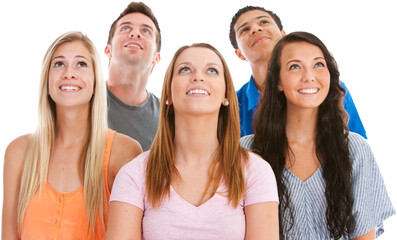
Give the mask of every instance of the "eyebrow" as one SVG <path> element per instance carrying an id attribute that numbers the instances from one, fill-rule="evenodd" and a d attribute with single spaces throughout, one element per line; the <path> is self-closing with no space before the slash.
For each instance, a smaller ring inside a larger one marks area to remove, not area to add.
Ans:
<path id="1" fill-rule="evenodd" d="M 52 61 L 56 59 L 63 59 L 66 57 L 62 55 L 59 56 L 57 56 L 52 59 Z M 76 55 L 76 56 L 73 57 L 76 58 L 83 58 L 87 60 L 88 61 L 90 60 L 84 56 L 80 55 Z"/>
<path id="2" fill-rule="evenodd" d="M 223 69 L 223 67 L 215 63 L 209 62 L 211 63 L 209 63 L 205 65 L 206 67 L 211 66 L 215 66 L 221 69 Z M 178 67 L 182 65 L 188 65 L 193 66 L 193 65 L 192 63 L 187 61 L 188 62 L 183 62 L 175 66 L 176 67 Z"/>
<path id="3" fill-rule="evenodd" d="M 237 33 L 239 30 L 240 29 L 248 24 L 248 22 L 246 22 L 244 23 L 237 28 L 236 31 Z M 261 16 L 256 17 L 256 19 L 266 18 L 270 18 L 269 17 L 265 15 L 261 15 Z"/>
<path id="4" fill-rule="evenodd" d="M 122 22 L 124 23 L 120 23 L 119 27 L 123 26 L 124 25 L 133 25 L 132 22 Z M 139 24 L 137 25 L 143 26 L 149 28 L 153 31 L 153 27 L 147 24 Z"/>
<path id="5" fill-rule="evenodd" d="M 287 65 L 292 62 L 300 62 L 302 61 L 298 59 L 294 59 L 289 61 L 288 60 Z M 325 58 L 323 57 L 316 57 L 312 60 L 316 61 L 314 60 L 319 60 L 320 59 L 325 60 Z"/>

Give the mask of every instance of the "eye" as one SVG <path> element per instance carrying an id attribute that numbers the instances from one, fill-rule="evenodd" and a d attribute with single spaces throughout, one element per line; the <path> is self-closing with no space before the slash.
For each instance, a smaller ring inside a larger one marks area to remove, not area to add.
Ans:
<path id="1" fill-rule="evenodd" d="M 78 67 L 87 67 L 88 66 L 86 62 L 82 61 L 79 61 L 77 64 Z"/>
<path id="2" fill-rule="evenodd" d="M 242 34 L 248 31 L 249 31 L 249 27 L 245 27 L 240 30 L 240 34 Z"/>
<path id="3" fill-rule="evenodd" d="M 293 70 L 301 68 L 298 66 L 300 65 L 294 64 L 292 64 L 289 68 L 289 70 Z"/>
<path id="4" fill-rule="evenodd" d="M 63 67 L 64 65 L 65 64 L 61 61 L 57 61 L 54 63 L 54 67 Z"/>
<path id="5" fill-rule="evenodd" d="M 210 74 L 216 74 L 217 75 L 218 74 L 218 70 L 217 70 L 214 68 L 210 68 L 206 71 Z"/>
<path id="6" fill-rule="evenodd" d="M 259 24 L 264 25 L 270 22 L 266 20 L 262 20 L 264 21 L 260 21 L 262 22 Z"/>
<path id="7" fill-rule="evenodd" d="M 132 28 L 128 26 L 124 26 L 121 28 L 121 32 L 129 32 L 131 29 Z"/>
<path id="8" fill-rule="evenodd" d="M 325 67 L 324 63 L 320 62 L 318 62 L 313 66 L 316 67 Z"/>
<path id="9" fill-rule="evenodd" d="M 179 73 L 186 73 L 191 72 L 190 68 L 188 67 L 182 67 L 179 71 Z"/>
<path id="10" fill-rule="evenodd" d="M 151 35 L 151 31 L 148 29 L 143 29 L 142 31 L 144 34 Z"/>

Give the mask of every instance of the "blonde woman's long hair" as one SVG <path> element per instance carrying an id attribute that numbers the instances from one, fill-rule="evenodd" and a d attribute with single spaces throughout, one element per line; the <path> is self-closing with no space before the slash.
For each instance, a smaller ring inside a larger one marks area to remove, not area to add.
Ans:
<path id="1" fill-rule="evenodd" d="M 246 150 L 240 147 L 239 141 L 240 133 L 238 102 L 230 72 L 224 59 L 220 53 L 211 45 L 204 43 L 198 43 L 190 46 L 184 46 L 177 50 L 166 72 L 164 80 L 160 105 L 160 115 L 158 131 L 151 147 L 146 172 L 146 191 L 148 200 L 154 207 L 158 207 L 166 196 L 169 197 L 170 191 L 170 187 L 172 179 L 179 176 L 178 171 L 174 164 L 174 150 L 175 122 L 173 104 L 167 105 L 165 100 L 170 99 L 171 93 L 171 83 L 174 71 L 174 65 L 179 55 L 185 50 L 193 47 L 206 48 L 211 50 L 218 55 L 223 65 L 226 90 L 225 96 L 229 102 L 228 106 L 221 106 L 219 112 L 217 134 L 219 145 L 209 169 L 209 180 L 200 202 L 202 203 L 205 194 L 208 190 L 211 194 L 215 194 L 221 181 L 225 184 L 228 190 L 227 194 L 229 201 L 234 207 L 238 206 L 239 202 L 244 195 L 246 187 L 243 170 L 242 157 L 245 161 L 248 156 Z"/>
<path id="2" fill-rule="evenodd" d="M 84 196 L 86 216 L 86 222 L 87 234 L 90 227 L 90 235 L 94 236 L 98 215 L 104 230 L 105 226 L 104 211 L 107 211 L 107 205 L 103 163 L 104 153 L 106 141 L 106 134 L 108 129 L 107 116 L 106 87 L 104 83 L 99 55 L 92 41 L 84 34 L 80 32 L 67 32 L 56 39 L 48 49 L 43 59 L 40 83 L 40 87 L 38 117 L 38 125 L 36 131 L 31 137 L 27 150 L 26 159 L 21 179 L 21 184 L 18 202 L 17 214 L 18 228 L 20 234 L 24 217 L 28 204 L 37 191 L 43 190 L 47 180 L 50 158 L 55 136 L 56 105 L 49 95 L 48 89 L 49 73 L 51 61 L 54 53 L 59 46 L 65 43 L 76 41 L 82 42 L 91 54 L 93 64 L 95 81 L 94 86 L 94 93 L 90 101 L 90 109 L 89 136 L 81 154 L 79 174 L 81 176 L 84 187 Z"/>

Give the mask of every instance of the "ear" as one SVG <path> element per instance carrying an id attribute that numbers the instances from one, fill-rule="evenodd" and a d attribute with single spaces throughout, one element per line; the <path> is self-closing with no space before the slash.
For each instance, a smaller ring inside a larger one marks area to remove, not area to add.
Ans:
<path id="1" fill-rule="evenodd" d="M 284 90 L 282 85 L 280 81 L 278 84 L 278 89 L 280 92 Z"/>
<path id="2" fill-rule="evenodd" d="M 104 52 L 109 59 L 111 59 L 112 55 L 111 57 L 111 52 L 110 45 L 106 45 Z"/>
<path id="3" fill-rule="evenodd" d="M 158 51 L 155 55 L 155 57 L 152 63 L 154 67 L 161 59 L 161 57 L 159 52 Z"/>
<path id="4" fill-rule="evenodd" d="M 241 52 L 241 50 L 239 49 L 235 49 L 235 53 L 237 57 L 244 61 L 246 60 L 246 59 Z"/>
<path id="5" fill-rule="evenodd" d="M 283 38 L 284 37 L 286 36 L 286 32 L 283 30 L 280 31 Z"/>
<path id="6" fill-rule="evenodd" d="M 172 105 L 173 102 L 172 99 L 171 95 L 169 96 L 168 97 L 166 100 L 168 103 L 167 105 Z"/>

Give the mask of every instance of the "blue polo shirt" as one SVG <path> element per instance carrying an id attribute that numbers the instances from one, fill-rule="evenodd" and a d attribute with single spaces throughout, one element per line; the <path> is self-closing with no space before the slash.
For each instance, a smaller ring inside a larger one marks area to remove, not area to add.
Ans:
<path id="1" fill-rule="evenodd" d="M 251 76 L 250 80 L 240 88 L 237 92 L 237 94 L 239 105 L 240 124 L 241 136 L 249 135 L 253 133 L 252 129 L 252 125 L 253 117 L 260 99 L 260 94 L 255 84 L 253 77 Z M 349 121 L 347 125 L 350 131 L 354 132 L 359 134 L 367 140 L 366 132 L 360 118 L 354 103 L 351 95 L 345 84 L 341 80 L 340 82 L 341 86 L 346 89 L 346 94 L 344 100 L 344 107 L 349 115 Z"/>

